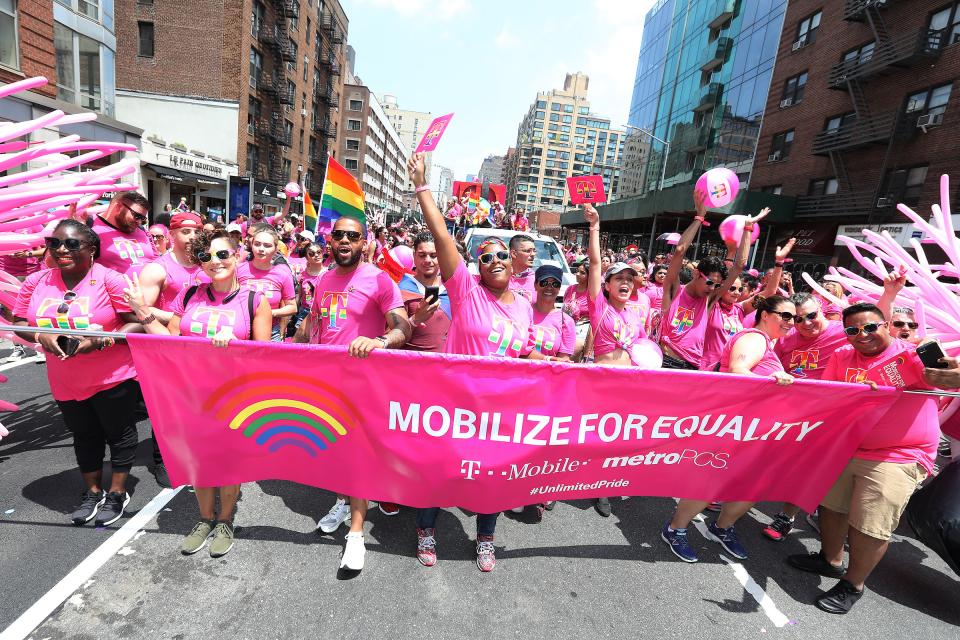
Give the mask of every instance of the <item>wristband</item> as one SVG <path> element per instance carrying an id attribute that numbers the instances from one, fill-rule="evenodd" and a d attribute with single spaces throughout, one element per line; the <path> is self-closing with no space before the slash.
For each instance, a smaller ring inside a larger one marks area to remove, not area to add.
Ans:
<path id="1" fill-rule="evenodd" d="M 39 343 L 39 336 L 40 336 L 39 332 L 35 332 L 34 337 L 34 343 Z"/>
<path id="2" fill-rule="evenodd" d="M 781 268 L 784 266 L 784 262 L 775 262 L 775 267 Z"/>
<path id="3" fill-rule="evenodd" d="M 139 320 L 140 324 L 145 325 L 147 325 L 157 320 L 156 316 L 152 313 L 147 316 Z"/>
<path id="4" fill-rule="evenodd" d="M 387 348 L 389 342 L 386 336 L 379 336 L 375 339 L 382 342 L 383 348 Z"/>
<path id="5" fill-rule="evenodd" d="M 706 220 L 705 216 L 695 216 L 694 220 L 697 220 L 701 222 L 703 226 L 711 226 L 711 224 Z"/>
<path id="6" fill-rule="evenodd" d="M 744 228 L 745 231 L 753 231 L 754 227 L 753 223 L 749 225 L 745 225 Z"/>
<path id="7" fill-rule="evenodd" d="M 427 185 L 423 185 L 421 186 L 416 188 L 414 192 L 418 194 L 425 191 L 430 191 L 430 187 Z"/>

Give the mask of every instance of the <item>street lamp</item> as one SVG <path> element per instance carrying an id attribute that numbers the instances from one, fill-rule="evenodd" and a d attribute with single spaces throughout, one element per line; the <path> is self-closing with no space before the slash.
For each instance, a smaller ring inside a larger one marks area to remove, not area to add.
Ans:
<path id="1" fill-rule="evenodd" d="M 626 124 L 624 128 L 635 130 L 650 137 L 652 139 L 664 145 L 664 150 L 660 180 L 658 190 L 662 192 L 665 181 L 666 164 L 671 145 L 669 141 L 660 138 L 655 135 L 649 130 L 638 127 L 632 125 Z M 652 255 L 657 217 L 657 214 L 655 210 L 651 226 L 651 235 L 648 250 L 648 256 Z"/>

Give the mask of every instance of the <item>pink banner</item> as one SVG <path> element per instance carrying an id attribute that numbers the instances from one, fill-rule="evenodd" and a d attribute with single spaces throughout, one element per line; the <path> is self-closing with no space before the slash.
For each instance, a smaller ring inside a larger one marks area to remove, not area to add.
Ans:
<path id="1" fill-rule="evenodd" d="M 174 483 L 213 486 L 271 479 L 290 480 L 346 494 L 414 506 L 459 506 L 484 513 L 547 500 L 639 495 L 721 500 L 789 501 L 811 511 L 825 494 L 865 434 L 900 396 L 893 390 L 871 391 L 864 385 L 800 381 L 786 388 L 766 379 L 683 371 L 651 371 L 377 350 L 364 360 L 350 358 L 343 349 L 310 345 L 235 343 L 221 350 L 201 339 L 130 335 L 129 340 L 152 422 Z"/>
<path id="2" fill-rule="evenodd" d="M 423 137 L 416 148 L 414 153 L 427 152 L 433 152 L 437 147 L 439 142 L 454 114 L 451 113 L 446 115 L 435 118 L 431 123 Z"/>

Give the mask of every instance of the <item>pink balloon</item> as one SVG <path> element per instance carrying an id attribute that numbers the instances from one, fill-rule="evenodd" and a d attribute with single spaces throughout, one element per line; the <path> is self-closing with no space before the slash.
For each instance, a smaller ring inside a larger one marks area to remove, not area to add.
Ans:
<path id="1" fill-rule="evenodd" d="M 632 364 L 636 367 L 642 369 L 658 369 L 662 367 L 663 357 L 662 351 L 656 343 L 647 339 L 641 339 L 630 347 L 629 353 Z"/>
<path id="2" fill-rule="evenodd" d="M 717 167 L 707 171 L 698 179 L 695 189 L 705 194 L 707 208 L 719 208 L 727 205 L 735 199 L 740 189 L 740 183 L 736 173 L 724 167 Z"/>
<path id="3" fill-rule="evenodd" d="M 413 252 L 411 248 L 405 245 L 398 245 L 390 250 L 390 255 L 408 271 L 413 271 Z"/>
<path id="4" fill-rule="evenodd" d="M 8 96 L 21 91 L 24 91 L 46 85 L 49 81 L 44 77 L 40 76 L 36 76 L 8 84 L 0 88 L 0 98 Z"/>
<path id="5" fill-rule="evenodd" d="M 719 233 L 724 242 L 735 243 L 739 243 L 747 217 L 742 215 L 730 215 L 719 224 Z M 756 243 L 760 235 L 759 224 L 755 223 L 753 227 L 751 244 Z"/>
<path id="6" fill-rule="evenodd" d="M 284 190 L 285 195 L 289 198 L 294 198 L 300 195 L 301 191 L 299 185 L 296 183 L 291 181 L 285 185 Z"/>

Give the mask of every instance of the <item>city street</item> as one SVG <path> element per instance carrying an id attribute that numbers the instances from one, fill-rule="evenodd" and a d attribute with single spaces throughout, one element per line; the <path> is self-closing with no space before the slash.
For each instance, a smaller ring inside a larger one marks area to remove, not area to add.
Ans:
<path id="1" fill-rule="evenodd" d="M 424 569 L 416 560 L 413 510 L 392 518 L 373 510 L 368 522 L 366 568 L 357 576 L 338 575 L 337 566 L 345 529 L 326 537 L 314 532 L 315 521 L 334 499 L 325 491 L 290 483 L 268 481 L 245 485 L 237 516 L 237 544 L 227 556 L 212 560 L 205 550 L 191 557 L 180 556 L 178 545 L 197 517 L 196 503 L 188 489 L 160 491 L 146 466 L 150 458 L 148 423 L 140 424 L 141 443 L 131 482 L 133 496 L 127 516 L 110 529 L 73 528 L 67 520 L 81 489 L 70 440 L 48 391 L 44 365 L 31 362 L 5 368 L 4 398 L 20 404 L 20 412 L 3 417 L 12 434 L 0 443 L 0 543 L 3 547 L 0 638 L 290 638 L 505 637 L 548 638 L 699 637 L 738 638 L 777 634 L 794 638 L 957 638 L 960 621 L 960 582 L 950 569 L 901 527 L 889 553 L 868 583 L 868 592 L 851 614 L 841 617 L 821 613 L 809 602 L 833 582 L 793 571 L 782 562 L 785 555 L 816 548 L 816 537 L 807 527 L 780 545 L 761 538 L 760 529 L 775 505 L 761 504 L 739 526 L 752 557 L 741 565 L 734 563 L 697 532 L 690 534 L 702 561 L 690 566 L 675 559 L 657 535 L 673 504 L 667 499 L 644 498 L 615 501 L 612 518 L 599 518 L 588 502 L 562 502 L 538 524 L 531 513 L 502 515 L 497 532 L 498 565 L 492 574 L 481 574 L 474 563 L 473 518 L 458 510 L 445 511 L 439 519 L 438 566 Z"/>

